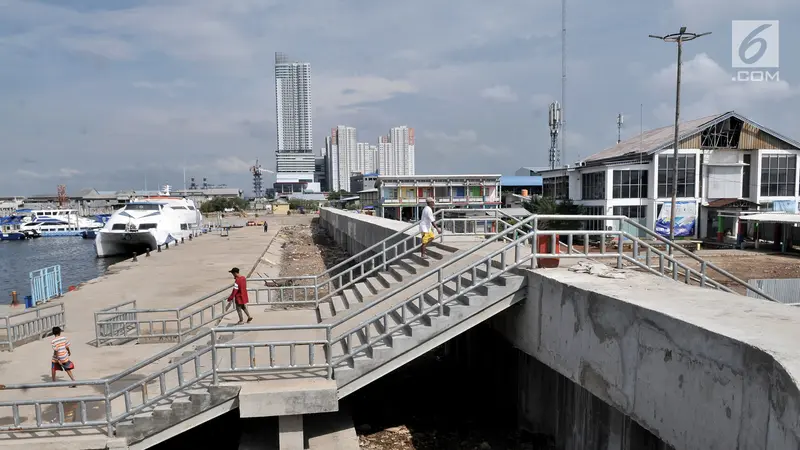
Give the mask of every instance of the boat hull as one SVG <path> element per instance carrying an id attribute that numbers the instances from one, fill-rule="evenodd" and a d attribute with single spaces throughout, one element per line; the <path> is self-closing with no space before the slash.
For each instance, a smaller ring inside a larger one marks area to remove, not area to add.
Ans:
<path id="1" fill-rule="evenodd" d="M 0 233 L 0 240 L 8 240 L 12 241 L 21 240 L 27 240 L 28 238 L 24 233 L 18 232 L 11 232 L 7 233 Z"/>
<path id="2" fill-rule="evenodd" d="M 157 231 L 140 231 L 136 232 L 106 231 L 98 231 L 95 240 L 96 253 L 98 257 L 105 257 L 125 255 L 140 254 L 157 249 L 160 246 L 177 241 L 171 234 Z"/>

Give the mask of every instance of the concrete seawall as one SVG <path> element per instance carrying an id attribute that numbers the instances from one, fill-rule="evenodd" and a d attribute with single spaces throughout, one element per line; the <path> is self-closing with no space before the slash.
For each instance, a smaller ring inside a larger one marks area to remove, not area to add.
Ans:
<path id="1" fill-rule="evenodd" d="M 516 369 L 520 423 L 526 428 L 558 437 L 562 449 L 661 449 L 645 429 L 676 449 L 800 449 L 800 393 L 797 382 L 800 371 L 800 353 L 796 344 L 800 339 L 800 309 L 692 286 L 647 274 L 633 273 L 626 279 L 605 279 L 561 269 L 529 271 L 527 300 L 494 318 L 491 325 L 524 354 Z M 354 249 L 364 248 L 407 226 L 403 223 L 326 208 L 320 215 L 324 225 L 341 245 Z M 629 425 L 632 419 L 644 429 L 639 431 Z M 569 415 L 568 420 L 554 420 Z"/>

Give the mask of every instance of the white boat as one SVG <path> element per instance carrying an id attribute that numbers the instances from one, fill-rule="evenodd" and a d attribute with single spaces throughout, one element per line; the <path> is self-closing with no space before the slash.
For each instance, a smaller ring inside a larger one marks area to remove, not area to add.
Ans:
<path id="1" fill-rule="evenodd" d="M 112 214 L 103 228 L 96 233 L 95 244 L 97 257 L 105 257 L 119 255 L 130 255 L 135 252 L 141 254 L 148 250 L 153 251 L 161 246 L 188 238 L 202 226 L 202 216 L 191 199 L 169 196 L 169 186 L 165 186 L 163 193 L 155 196 L 133 199 L 126 206 Z"/>
<path id="2" fill-rule="evenodd" d="M 86 218 L 80 216 L 78 210 L 70 209 L 19 209 L 14 214 L 23 216 L 22 220 L 21 231 L 40 234 L 42 236 L 79 236 L 83 230 L 94 230 L 102 228 L 103 224 L 98 221 Z"/>

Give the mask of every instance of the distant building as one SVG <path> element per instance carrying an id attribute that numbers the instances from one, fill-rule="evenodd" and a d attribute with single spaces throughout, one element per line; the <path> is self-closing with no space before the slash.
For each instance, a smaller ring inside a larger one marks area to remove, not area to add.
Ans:
<path id="1" fill-rule="evenodd" d="M 290 61 L 286 54 L 278 52 L 275 56 L 275 68 L 276 119 L 277 133 L 276 166 L 276 174 L 287 173 L 301 173 L 313 175 L 315 171 L 315 158 L 313 154 L 313 140 L 311 86 L 311 71 L 309 63 Z"/>
<path id="2" fill-rule="evenodd" d="M 418 220 L 426 198 L 431 197 L 435 200 L 437 209 L 446 208 L 482 209 L 491 208 L 498 208 L 501 204 L 501 175 L 430 175 L 388 176 L 380 175 L 376 182 L 376 188 L 379 189 L 380 197 L 376 210 L 377 215 L 398 220 Z"/>
<path id="3" fill-rule="evenodd" d="M 99 191 L 95 189 L 89 188 L 80 191 L 76 194 L 67 196 L 67 203 L 64 208 L 78 210 L 80 214 L 87 215 L 111 213 L 121 208 L 134 198 L 158 195 L 158 191 L 129 190 L 111 191 Z M 201 189 L 171 190 L 171 195 L 188 198 L 194 201 L 198 206 L 215 198 L 243 198 L 243 191 L 235 188 L 209 188 Z M 45 194 L 43 195 L 34 195 L 23 198 L 21 207 L 42 209 L 47 208 L 58 208 L 58 198 L 56 194 Z"/>
<path id="4" fill-rule="evenodd" d="M 354 193 L 367 189 L 374 189 L 378 178 L 378 173 L 368 173 L 364 174 L 359 173 L 351 175 L 350 180 L 350 185 Z"/>
<path id="5" fill-rule="evenodd" d="M 800 142 L 765 127 L 733 111 L 680 123 L 678 150 L 676 236 L 722 240 L 725 235 L 754 238 L 755 229 L 739 218 L 744 214 L 765 209 L 797 214 L 800 182 Z M 649 130 L 581 160 L 574 166 L 542 171 L 544 195 L 559 198 L 570 198 L 582 205 L 588 215 L 625 215 L 648 229 L 667 235 L 670 221 L 673 168 L 674 125 Z M 784 233 L 800 240 L 800 233 L 796 227 L 776 225 L 759 227 L 758 238 L 767 240 Z M 616 226 L 615 222 L 587 221 L 586 229 L 599 230 Z M 647 232 L 633 227 L 627 232 L 644 236 Z"/>
<path id="6" fill-rule="evenodd" d="M 415 146 L 414 129 L 406 126 L 400 126 L 391 128 L 388 135 L 379 137 L 377 170 L 381 175 L 394 176 L 407 176 L 415 174 Z"/>
<path id="7" fill-rule="evenodd" d="M 329 185 L 329 177 L 327 167 L 328 165 L 327 161 L 328 157 L 326 153 L 325 148 L 323 148 L 320 156 L 315 157 L 315 163 L 314 178 L 315 182 L 319 183 L 322 192 L 327 192 L 330 190 Z"/>

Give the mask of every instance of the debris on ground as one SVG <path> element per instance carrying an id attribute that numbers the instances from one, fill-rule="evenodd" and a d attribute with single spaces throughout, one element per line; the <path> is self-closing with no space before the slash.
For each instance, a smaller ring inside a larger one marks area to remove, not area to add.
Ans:
<path id="1" fill-rule="evenodd" d="M 313 219 L 310 224 L 302 224 L 286 225 L 282 227 L 278 234 L 279 238 L 283 239 L 281 260 L 279 277 L 297 277 L 318 275 L 348 258 L 347 252 L 336 244 L 319 225 L 318 219 Z M 293 281 L 293 286 L 313 285 L 315 280 L 308 279 Z M 319 295 L 322 296 L 328 292 L 326 287 L 320 289 Z M 318 281 L 324 281 L 327 277 L 318 279 Z"/>
<path id="2" fill-rule="evenodd" d="M 603 278 L 618 279 L 626 279 L 628 272 L 627 270 L 613 268 L 603 263 L 588 261 L 580 261 L 568 269 L 573 272 L 589 274 Z"/>

